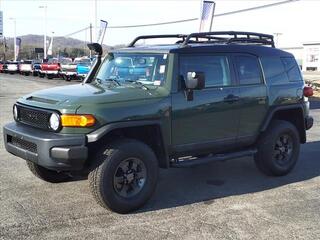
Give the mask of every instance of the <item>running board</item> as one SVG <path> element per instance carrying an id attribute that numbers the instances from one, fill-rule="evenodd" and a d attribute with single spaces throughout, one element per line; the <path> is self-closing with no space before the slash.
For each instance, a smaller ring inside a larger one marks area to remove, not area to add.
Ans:
<path id="1" fill-rule="evenodd" d="M 174 168 L 179 168 L 190 167 L 209 163 L 218 161 L 222 161 L 243 157 L 248 156 L 252 156 L 257 153 L 257 149 L 250 149 L 250 150 L 228 153 L 224 154 L 220 154 L 212 155 L 201 158 L 192 158 L 189 160 L 181 159 L 177 159 L 173 162 L 171 162 L 170 166 Z"/>

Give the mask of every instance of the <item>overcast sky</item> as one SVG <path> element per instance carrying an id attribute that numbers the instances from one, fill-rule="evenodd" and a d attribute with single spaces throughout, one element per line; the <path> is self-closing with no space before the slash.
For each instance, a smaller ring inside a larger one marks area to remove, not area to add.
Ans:
<path id="1" fill-rule="evenodd" d="M 298 46 L 307 41 L 320 41 L 320 32 L 319 28 L 320 18 L 320 1 L 314 0 L 301 0 L 296 2 L 269 8 L 227 16 L 218 17 L 214 19 L 213 30 L 230 30 L 253 31 L 272 34 L 278 32 L 283 34 L 279 39 L 279 46 Z M 62 36 L 86 27 L 90 22 L 94 24 L 94 0 L 0 0 L 0 7 L 4 14 L 4 35 L 12 37 L 14 33 L 12 17 L 17 19 L 17 35 L 36 34 L 44 34 L 44 10 L 39 8 L 40 5 L 47 5 L 47 31 L 49 36 L 53 30 L 55 36 Z M 158 1 L 153 0 L 137 1 L 121 1 L 98 0 L 98 19 L 108 20 L 110 26 L 142 24 L 200 17 L 200 0 Z M 188 33 L 197 31 L 200 23 L 195 22 L 182 23 L 162 26 L 126 29 L 107 29 L 104 43 L 112 45 L 130 42 L 135 36 L 145 34 L 180 33 Z M 283 0 L 273 1 L 246 1 L 216 0 L 216 14 L 282 1 Z M 82 32 L 71 37 L 89 40 L 89 32 Z"/>

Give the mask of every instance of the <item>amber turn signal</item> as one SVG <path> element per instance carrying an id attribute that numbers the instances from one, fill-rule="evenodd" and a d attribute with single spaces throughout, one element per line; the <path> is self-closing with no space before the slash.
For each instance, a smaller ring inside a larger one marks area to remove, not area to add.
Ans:
<path id="1" fill-rule="evenodd" d="M 61 115 L 61 123 L 63 127 L 87 127 L 92 126 L 94 125 L 96 120 L 95 120 L 94 116 L 86 114 L 82 115 L 72 114 L 64 114 L 66 115 Z"/>

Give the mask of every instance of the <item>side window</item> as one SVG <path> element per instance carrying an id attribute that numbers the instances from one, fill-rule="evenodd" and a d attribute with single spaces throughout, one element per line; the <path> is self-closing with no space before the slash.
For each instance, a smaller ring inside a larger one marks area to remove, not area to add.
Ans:
<path id="1" fill-rule="evenodd" d="M 180 76 L 181 74 L 185 80 L 187 76 L 187 72 L 193 72 L 191 71 L 199 72 L 203 72 L 205 75 L 205 84 L 206 88 L 208 87 L 227 86 L 231 85 L 230 71 L 229 69 L 228 60 L 226 56 L 194 56 L 196 55 L 184 56 L 182 55 L 180 58 Z"/>
<path id="2" fill-rule="evenodd" d="M 261 61 L 265 76 L 267 82 L 272 85 L 276 84 L 287 83 L 289 82 L 288 76 L 287 75 L 283 64 L 280 58 L 281 57 L 265 57 L 261 58 Z"/>
<path id="3" fill-rule="evenodd" d="M 235 57 L 236 63 L 236 69 L 238 73 L 240 84 L 240 85 L 257 84 L 261 83 L 262 81 L 260 67 L 257 58 L 252 56 L 237 56 Z"/>
<path id="4" fill-rule="evenodd" d="M 294 58 L 290 57 L 283 57 L 285 58 L 281 58 L 283 64 L 286 72 L 289 79 L 289 81 L 301 81 L 303 80 L 301 74 L 300 70 Z"/>

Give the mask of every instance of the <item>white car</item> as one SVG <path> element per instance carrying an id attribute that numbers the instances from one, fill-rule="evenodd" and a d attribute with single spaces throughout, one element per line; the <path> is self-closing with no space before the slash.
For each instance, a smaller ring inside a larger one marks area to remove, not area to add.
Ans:
<path id="1" fill-rule="evenodd" d="M 11 74 L 18 73 L 19 69 L 18 68 L 18 64 L 20 63 L 16 62 L 9 62 L 7 63 L 7 67 L 6 71 Z"/>
<path id="2" fill-rule="evenodd" d="M 23 75 L 27 75 L 27 76 L 31 74 L 32 74 L 33 70 L 32 69 L 32 61 L 31 61 L 27 60 L 29 61 L 24 61 L 20 63 L 19 68 L 20 73 Z"/>

